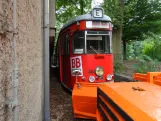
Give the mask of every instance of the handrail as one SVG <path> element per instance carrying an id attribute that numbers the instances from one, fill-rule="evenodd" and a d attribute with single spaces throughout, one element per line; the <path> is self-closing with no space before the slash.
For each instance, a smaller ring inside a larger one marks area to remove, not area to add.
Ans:
<path id="1" fill-rule="evenodd" d="M 134 74 L 133 77 L 134 80 L 139 80 L 140 81 L 147 82 L 159 85 L 161 86 L 161 72 L 147 72 L 147 74 L 137 73 Z"/>

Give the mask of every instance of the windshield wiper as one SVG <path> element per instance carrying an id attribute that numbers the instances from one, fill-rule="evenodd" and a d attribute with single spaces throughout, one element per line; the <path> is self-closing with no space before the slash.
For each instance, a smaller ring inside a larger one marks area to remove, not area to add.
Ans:
<path id="1" fill-rule="evenodd" d="M 90 47 L 95 53 L 99 54 L 93 46 L 90 46 Z"/>

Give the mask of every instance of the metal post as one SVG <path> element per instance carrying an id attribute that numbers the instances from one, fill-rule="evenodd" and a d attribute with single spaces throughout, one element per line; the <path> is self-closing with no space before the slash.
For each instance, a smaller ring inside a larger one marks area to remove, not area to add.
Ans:
<path id="1" fill-rule="evenodd" d="M 13 95 L 12 99 L 11 106 L 13 113 L 13 121 L 18 121 L 18 106 L 17 108 L 18 104 L 18 68 L 16 56 L 17 52 L 16 51 L 16 37 L 17 31 L 16 33 L 17 25 L 16 21 L 17 17 L 15 16 L 17 16 L 16 12 L 17 8 L 17 1 L 15 0 L 13 2 L 13 43 L 14 59 L 13 69 L 12 76 L 12 81 Z"/>
<path id="2" fill-rule="evenodd" d="M 43 23 L 44 25 L 43 30 L 44 28 L 43 32 L 44 34 L 43 38 L 44 44 L 44 61 L 43 59 L 44 63 L 44 121 L 50 121 L 49 103 L 49 0 L 44 0 L 43 8 L 44 12 L 44 23 Z"/>
<path id="3" fill-rule="evenodd" d="M 50 15 L 49 20 L 50 28 L 49 37 L 50 35 L 49 40 L 49 48 L 50 52 L 49 57 L 50 55 L 50 63 L 51 63 L 50 65 L 54 63 L 52 63 L 51 62 L 55 61 L 54 60 L 53 56 L 54 58 L 53 53 L 54 49 L 55 37 L 55 0 L 49 0 L 49 13 Z"/>

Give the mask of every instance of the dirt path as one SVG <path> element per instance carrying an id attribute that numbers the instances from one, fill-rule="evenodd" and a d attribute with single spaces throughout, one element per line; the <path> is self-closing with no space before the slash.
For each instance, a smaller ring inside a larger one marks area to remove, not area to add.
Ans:
<path id="1" fill-rule="evenodd" d="M 73 121 L 72 105 L 71 104 L 71 94 L 66 92 L 61 85 L 57 80 L 56 78 L 52 78 L 51 82 L 50 83 L 50 108 L 51 118 L 52 120 L 50 121 Z"/>
<path id="2" fill-rule="evenodd" d="M 52 77 L 50 83 L 50 109 L 51 117 L 51 121 L 93 121 L 91 120 L 86 120 L 78 119 L 74 119 L 73 115 L 72 104 L 71 96 L 71 92 L 67 92 L 62 86 L 58 80 L 56 78 Z"/>

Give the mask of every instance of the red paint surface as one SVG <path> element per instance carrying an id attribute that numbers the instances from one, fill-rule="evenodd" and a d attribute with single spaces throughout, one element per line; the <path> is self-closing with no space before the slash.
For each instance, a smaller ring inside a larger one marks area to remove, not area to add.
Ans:
<path id="1" fill-rule="evenodd" d="M 78 82 L 89 82 L 89 76 L 94 76 L 96 78 L 95 70 L 97 66 L 101 66 L 104 70 L 103 78 L 102 80 L 98 79 L 94 81 L 98 83 L 101 82 L 106 82 L 107 80 L 106 81 L 106 76 L 109 74 L 113 74 L 113 54 L 98 54 L 102 56 L 103 57 L 96 57 L 96 54 L 89 54 L 87 55 L 81 55 L 82 59 L 82 67 L 83 71 L 83 76 L 79 76 L 78 77 Z M 71 85 L 69 84 L 68 83 L 69 87 L 73 88 L 73 87 L 75 83 L 76 77 L 74 76 L 71 77 L 71 83 L 72 81 Z M 82 80 L 82 78 L 84 75 L 85 79 L 86 80 Z"/>
<path id="2" fill-rule="evenodd" d="M 112 24 L 110 24 L 110 28 L 108 29 L 100 29 L 94 28 L 90 29 L 86 29 L 86 21 L 80 21 L 80 25 L 74 24 L 73 24 L 67 28 L 66 28 L 60 32 L 59 37 L 59 58 L 60 77 L 60 79 L 64 85 L 65 84 L 68 88 L 72 89 L 75 83 L 76 78 L 75 76 L 71 76 L 71 64 L 70 59 L 71 57 L 80 56 L 82 57 L 82 61 L 83 76 L 79 76 L 78 77 L 78 81 L 87 82 L 89 82 L 89 76 L 95 76 L 96 78 L 95 70 L 97 66 L 100 66 L 104 68 L 104 72 L 103 79 L 101 80 L 99 79 L 94 82 L 105 82 L 107 74 L 113 74 L 113 54 L 84 54 L 78 55 L 78 54 L 73 55 L 72 52 L 72 39 L 74 32 L 82 30 L 99 30 L 97 31 L 104 30 L 111 31 L 112 29 Z M 61 50 L 62 52 L 62 42 L 60 42 L 64 39 L 62 39 L 65 34 L 66 33 L 70 33 L 70 55 L 66 56 L 62 55 Z M 77 66 L 79 66 L 79 60 L 76 60 Z M 86 80 L 82 80 L 82 78 L 84 75 L 85 79 Z M 92 71 L 92 73 L 89 73 L 89 71 Z"/>

